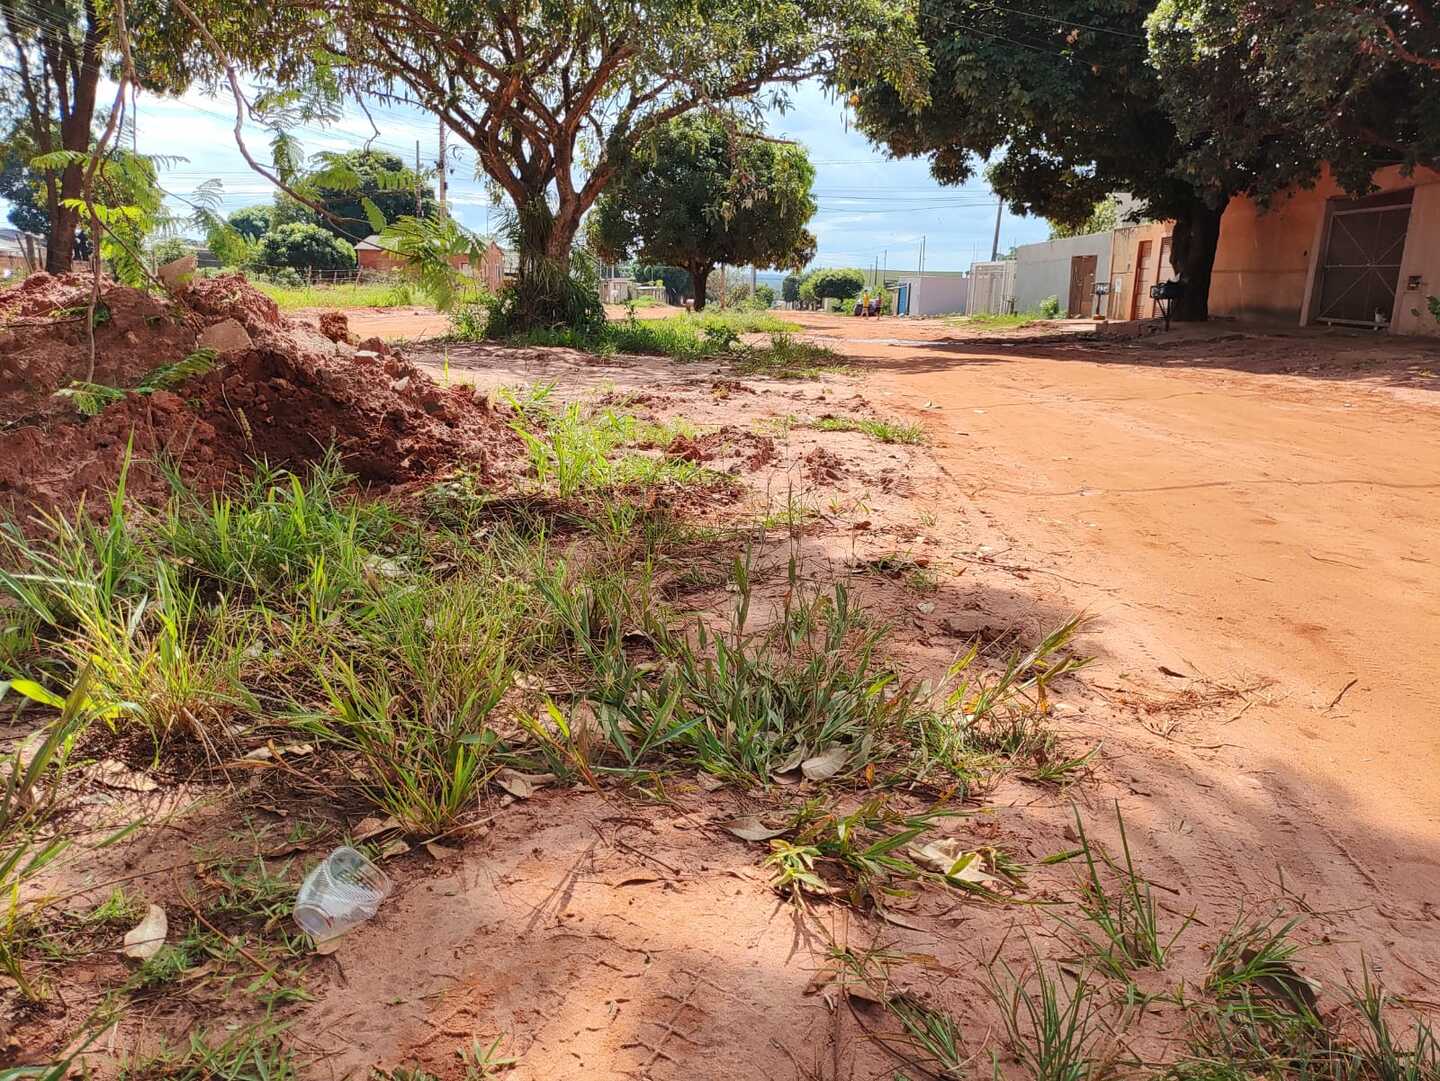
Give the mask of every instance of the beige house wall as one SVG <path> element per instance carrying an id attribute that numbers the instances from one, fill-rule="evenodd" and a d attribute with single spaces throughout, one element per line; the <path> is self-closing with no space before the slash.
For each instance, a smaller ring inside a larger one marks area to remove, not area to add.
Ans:
<path id="1" fill-rule="evenodd" d="M 1149 297 L 1149 287 L 1157 282 L 1174 276 L 1168 265 L 1169 238 L 1173 231 L 1173 222 L 1154 222 L 1120 227 L 1115 230 L 1111 253 L 1110 281 L 1111 291 L 1107 304 L 1107 318 L 1114 320 L 1145 319 L 1157 314 Z M 1145 266 L 1136 268 L 1142 245 L 1146 245 Z M 1137 274 L 1141 279 L 1138 301 L 1135 289 Z"/>
<path id="2" fill-rule="evenodd" d="M 1232 199 L 1223 218 L 1210 296 L 1210 310 L 1213 315 L 1241 318 L 1272 318 L 1300 324 L 1310 321 L 1309 307 L 1328 230 L 1330 211 L 1350 198 L 1326 172 L 1312 189 L 1299 189 L 1263 210 L 1247 198 Z M 1422 169 L 1407 177 L 1397 166 L 1378 171 L 1373 179 L 1378 193 L 1414 188 L 1413 201 L 1391 330 L 1397 333 L 1440 334 L 1440 325 L 1427 313 L 1425 296 L 1440 293 L 1440 172 Z M 1406 289 L 1411 277 L 1420 279 L 1416 288 Z"/>

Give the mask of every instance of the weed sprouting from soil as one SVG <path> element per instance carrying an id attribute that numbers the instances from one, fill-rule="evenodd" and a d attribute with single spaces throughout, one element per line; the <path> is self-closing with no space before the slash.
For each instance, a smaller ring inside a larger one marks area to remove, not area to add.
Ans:
<path id="1" fill-rule="evenodd" d="M 919 423 L 894 421 L 878 418 L 866 418 L 827 416 L 811 422 L 811 427 L 823 431 L 860 432 L 881 443 L 915 445 L 926 442 L 925 430 Z"/>
<path id="2" fill-rule="evenodd" d="M 1187 918 L 1168 936 L 1160 927 L 1160 910 L 1151 885 L 1135 868 L 1123 819 L 1116 807 L 1116 817 L 1121 843 L 1121 857 L 1118 861 L 1091 842 L 1077 813 L 1076 824 L 1085 861 L 1085 877 L 1080 887 L 1077 905 L 1084 921 L 1066 921 L 1098 964 L 1123 980 L 1134 968 L 1163 968 L 1172 947 L 1191 922 Z"/>

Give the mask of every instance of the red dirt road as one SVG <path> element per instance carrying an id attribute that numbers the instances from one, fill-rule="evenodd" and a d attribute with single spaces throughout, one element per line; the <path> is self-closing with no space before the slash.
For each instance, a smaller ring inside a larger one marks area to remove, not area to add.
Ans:
<path id="1" fill-rule="evenodd" d="M 1351 858 L 1421 901 L 1440 879 L 1434 844 L 1440 809 L 1440 597 L 1440 342 L 1309 335 L 1106 343 L 991 339 L 939 344 L 940 325 L 806 315 L 792 316 L 863 366 L 871 402 L 916 410 L 924 419 L 955 490 L 935 499 L 940 519 L 966 518 L 963 535 L 986 534 L 995 559 L 1096 616 L 1104 679 L 1157 693 L 1256 687 L 1190 735 L 1251 776 L 1268 776 L 1275 821 L 1313 815 Z M 891 337 L 918 339 L 909 345 L 879 343 Z"/>

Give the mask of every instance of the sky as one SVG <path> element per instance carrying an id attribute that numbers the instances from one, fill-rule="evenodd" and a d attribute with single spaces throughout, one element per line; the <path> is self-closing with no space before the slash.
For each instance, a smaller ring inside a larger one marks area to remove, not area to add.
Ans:
<path id="1" fill-rule="evenodd" d="M 798 87 L 787 112 L 768 111 L 765 124 L 769 133 L 803 143 L 816 167 L 815 196 L 819 209 L 810 226 L 819 241 L 814 265 L 915 269 L 923 238 L 926 269 L 961 270 L 990 256 L 997 201 L 981 178 L 961 187 L 943 187 L 932 180 L 925 160 L 892 160 L 852 128 L 846 110 L 815 83 Z M 225 212 L 272 199 L 273 187 L 246 166 L 233 140 L 233 98 L 211 98 L 194 89 L 179 99 L 141 95 L 138 110 L 138 148 L 145 153 L 185 158 L 163 167 L 160 180 L 167 190 L 183 196 L 211 178 L 221 181 Z M 413 165 L 418 139 L 422 164 L 431 168 L 437 157 L 438 121 L 417 108 L 370 107 L 380 133 L 372 145 L 398 154 Z M 466 227 L 488 233 L 493 213 L 485 183 L 474 178 L 475 155 L 453 134 L 450 138 L 449 200 L 453 212 Z M 370 122 L 358 108 L 351 108 L 336 124 L 296 131 L 306 152 L 360 149 L 373 134 Z M 1000 249 L 1047 238 L 1049 228 L 1043 220 L 1017 217 L 1006 211 L 1001 222 Z M 261 161 L 268 159 L 268 135 L 253 124 L 246 127 L 246 143 Z"/>

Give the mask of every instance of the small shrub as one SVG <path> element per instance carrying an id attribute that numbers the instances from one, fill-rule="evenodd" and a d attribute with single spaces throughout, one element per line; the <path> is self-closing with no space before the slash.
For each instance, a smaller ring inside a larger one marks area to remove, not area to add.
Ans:
<path id="1" fill-rule="evenodd" d="M 1052 295 L 1042 300 L 1038 306 L 1037 310 L 1040 317 L 1047 319 L 1053 319 L 1059 317 L 1061 310 L 1061 305 L 1058 296 Z"/>

